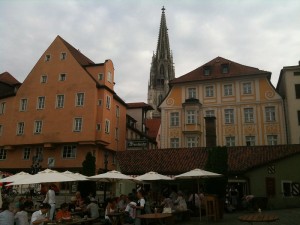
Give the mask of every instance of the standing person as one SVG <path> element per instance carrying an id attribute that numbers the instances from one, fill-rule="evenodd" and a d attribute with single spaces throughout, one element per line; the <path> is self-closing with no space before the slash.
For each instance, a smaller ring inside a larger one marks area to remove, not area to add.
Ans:
<path id="1" fill-rule="evenodd" d="M 127 205 L 125 209 L 125 223 L 129 223 L 130 224 L 134 223 L 136 214 L 136 209 L 131 206 L 136 206 L 136 202 L 134 202 L 134 198 L 135 199 L 132 193 L 129 193 L 127 199 Z"/>
<path id="2" fill-rule="evenodd" d="M 14 217 L 16 224 L 17 225 L 29 225 L 28 218 L 28 214 L 25 210 L 25 208 L 24 204 L 20 204 L 22 205 L 19 205 L 19 211 L 17 212 L 16 213 Z"/>
<path id="3" fill-rule="evenodd" d="M 43 203 L 47 203 L 51 206 L 50 211 L 49 219 L 52 220 L 54 220 L 55 206 L 56 202 L 55 197 L 55 191 L 53 190 L 53 186 L 52 183 L 49 187 L 49 188 L 47 192 L 45 200 L 44 199 Z"/>
<path id="4" fill-rule="evenodd" d="M 47 217 L 47 213 L 48 213 L 51 207 L 50 204 L 46 203 L 42 203 L 40 206 L 40 210 L 33 213 L 31 218 L 31 222 L 30 225 L 44 225 L 44 222 L 49 222 L 49 218 Z"/>
<path id="5" fill-rule="evenodd" d="M 145 204 L 146 203 L 144 197 L 144 192 L 143 190 L 139 190 L 137 193 L 137 195 L 138 201 L 136 206 L 134 205 L 131 206 L 131 207 L 136 209 L 136 214 L 137 216 L 140 215 L 144 214 Z M 140 218 L 136 218 L 135 221 L 135 225 L 141 225 L 141 220 Z"/>
<path id="6" fill-rule="evenodd" d="M 0 225 L 14 225 L 14 216 L 13 211 L 12 213 L 9 209 L 10 203 L 8 202 L 3 202 L 2 206 L 2 210 L 3 210 L 0 214 Z"/>

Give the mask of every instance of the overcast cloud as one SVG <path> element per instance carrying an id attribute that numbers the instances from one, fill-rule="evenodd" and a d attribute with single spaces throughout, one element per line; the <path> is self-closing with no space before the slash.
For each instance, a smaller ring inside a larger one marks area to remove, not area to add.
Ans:
<path id="1" fill-rule="evenodd" d="M 166 7 L 167 24 L 169 31 L 170 45 L 173 52 L 176 78 L 200 66 L 214 58 L 220 56 L 242 64 L 272 72 L 272 83 L 276 85 L 280 71 L 283 66 L 297 65 L 300 58 L 300 1 L 296 0 L 201 0 L 171 0 L 76 0 L 0 0 L 0 73 L 7 71 L 22 82 L 40 57 L 58 34 L 96 63 L 100 63 L 107 59 L 112 59 L 115 67 L 115 89 L 119 96 L 127 102 L 138 101 L 147 102 L 147 88 L 152 54 L 156 49 L 162 6 Z"/>

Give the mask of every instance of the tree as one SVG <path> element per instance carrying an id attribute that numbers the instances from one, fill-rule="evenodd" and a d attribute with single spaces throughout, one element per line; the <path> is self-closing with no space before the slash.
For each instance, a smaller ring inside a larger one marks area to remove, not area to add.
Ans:
<path id="1" fill-rule="evenodd" d="M 88 152 L 85 159 L 82 163 L 82 174 L 86 176 L 91 176 L 95 175 L 96 167 L 96 163 L 95 165 L 96 159 L 92 154 L 91 152 Z M 87 197 L 91 192 L 94 196 L 96 192 L 96 182 L 92 181 L 83 181 L 78 183 L 78 190 L 79 190 L 82 196 L 83 197 Z"/>

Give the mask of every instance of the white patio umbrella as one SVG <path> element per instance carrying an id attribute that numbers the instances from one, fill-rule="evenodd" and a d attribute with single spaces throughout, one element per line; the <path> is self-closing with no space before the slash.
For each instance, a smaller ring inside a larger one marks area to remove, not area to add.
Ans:
<path id="1" fill-rule="evenodd" d="M 175 179 L 196 179 L 197 181 L 198 193 L 199 195 L 200 189 L 199 184 L 199 180 L 202 178 L 206 178 L 217 177 L 224 176 L 221 174 L 219 174 L 211 172 L 196 168 L 196 169 L 190 171 L 179 175 L 175 176 Z M 201 202 L 199 205 L 199 210 L 200 220 L 201 222 Z"/>
<path id="2" fill-rule="evenodd" d="M 32 175 L 28 173 L 21 171 L 23 172 L 20 172 L 11 176 L 1 179 L 0 178 L 0 182 L 14 182 L 19 180 L 22 179 L 32 176 Z"/>
<path id="3" fill-rule="evenodd" d="M 114 170 L 101 174 L 96 175 L 89 177 L 88 178 L 88 179 L 96 181 L 105 182 L 116 182 L 124 180 L 129 180 L 134 181 L 134 178 L 127 175 L 121 173 L 121 172 Z"/>
<path id="4" fill-rule="evenodd" d="M 14 182 L 8 185 L 15 185 L 28 184 L 43 183 L 62 182 L 70 182 L 79 180 L 77 178 L 73 178 L 67 175 L 54 170 L 48 169 L 45 170 L 40 172 L 36 174 Z"/>
<path id="5" fill-rule="evenodd" d="M 63 174 L 64 174 L 71 177 L 72 178 L 77 179 L 77 181 L 85 181 L 89 180 L 86 178 L 88 177 L 79 173 L 74 173 L 70 171 L 66 170 L 68 171 L 63 172 Z"/>
<path id="6" fill-rule="evenodd" d="M 146 173 L 142 175 L 135 177 L 136 180 L 141 181 L 148 181 L 165 180 L 171 180 L 173 179 L 169 177 L 158 173 L 156 172 L 151 171 L 151 172 Z"/>

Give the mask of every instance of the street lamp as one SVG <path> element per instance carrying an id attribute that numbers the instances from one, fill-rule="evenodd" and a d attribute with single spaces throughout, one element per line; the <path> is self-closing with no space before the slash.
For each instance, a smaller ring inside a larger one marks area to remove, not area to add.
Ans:
<path id="1" fill-rule="evenodd" d="M 107 169 L 108 163 L 108 155 L 109 157 L 108 151 L 105 151 L 104 156 L 104 172 L 106 172 L 109 170 Z M 107 189 L 106 191 L 107 187 L 106 182 L 104 184 L 104 203 L 106 200 L 106 193 Z"/>

